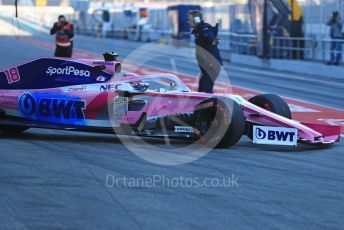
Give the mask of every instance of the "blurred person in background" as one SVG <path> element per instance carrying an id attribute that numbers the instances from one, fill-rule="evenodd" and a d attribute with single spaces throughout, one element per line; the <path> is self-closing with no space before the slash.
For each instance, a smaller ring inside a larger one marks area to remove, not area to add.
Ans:
<path id="1" fill-rule="evenodd" d="M 106 3 L 107 2 L 103 1 L 100 8 L 96 9 L 93 13 L 93 16 L 95 20 L 99 22 L 99 29 L 101 29 L 101 34 L 97 34 L 96 37 L 107 37 L 109 32 L 111 31 L 111 19 L 110 10 L 108 6 L 106 6 Z M 100 21 L 96 15 L 99 13 L 101 14 L 101 19 Z"/>
<path id="2" fill-rule="evenodd" d="M 111 30 L 111 26 L 110 15 L 109 9 L 105 6 L 105 2 L 103 2 L 102 8 L 103 6 L 102 15 L 102 22 L 103 20 L 102 29 L 102 37 L 107 37 L 108 32 Z"/>
<path id="3" fill-rule="evenodd" d="M 342 45 L 343 41 L 338 41 L 338 39 L 343 39 L 343 35 L 342 30 L 343 26 L 343 22 L 340 17 L 339 13 L 336 9 L 332 12 L 332 16 L 331 18 L 327 23 L 328 26 L 330 26 L 330 36 L 332 40 L 330 49 L 331 53 L 331 57 L 330 62 L 326 63 L 329 65 L 339 65 L 340 61 L 341 61 L 342 49 Z"/>
<path id="4" fill-rule="evenodd" d="M 222 59 L 218 47 L 219 41 L 217 38 L 218 24 L 214 27 L 204 22 L 202 17 L 202 13 L 197 10 L 193 10 L 188 12 L 188 22 L 189 26 L 193 29 L 192 33 L 195 37 L 196 51 L 196 58 L 199 68 L 201 72 L 200 75 L 198 92 L 202 92 L 213 93 L 214 82 L 220 73 L 222 65 Z"/>
<path id="5" fill-rule="evenodd" d="M 72 56 L 73 44 L 73 40 L 74 33 L 73 24 L 67 21 L 65 16 L 61 14 L 58 18 L 58 21 L 54 23 L 53 27 L 51 28 L 50 33 L 51 35 L 55 35 L 56 41 L 56 47 L 54 55 L 56 57 L 70 57 Z"/>

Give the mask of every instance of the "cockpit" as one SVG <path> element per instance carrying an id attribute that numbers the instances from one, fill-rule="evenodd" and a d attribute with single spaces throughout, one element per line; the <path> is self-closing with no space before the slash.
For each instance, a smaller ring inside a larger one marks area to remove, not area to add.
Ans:
<path id="1" fill-rule="evenodd" d="M 158 92 L 162 93 L 169 92 L 190 92 L 191 90 L 180 80 L 175 75 L 166 73 L 162 74 L 156 74 L 144 76 L 140 76 L 136 74 L 132 73 L 127 75 L 127 80 L 126 77 L 115 78 L 116 84 L 116 89 L 119 90 L 133 92 Z"/>

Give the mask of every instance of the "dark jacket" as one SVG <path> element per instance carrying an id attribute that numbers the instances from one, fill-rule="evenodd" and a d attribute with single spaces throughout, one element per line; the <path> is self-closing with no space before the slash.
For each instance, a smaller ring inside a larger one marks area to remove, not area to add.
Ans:
<path id="1" fill-rule="evenodd" d="M 327 23 L 328 26 L 330 26 L 330 37 L 334 39 L 339 38 L 337 39 L 343 38 L 342 30 L 343 26 L 343 23 L 341 19 L 339 18 L 335 19 L 331 18 Z"/>
<path id="2" fill-rule="evenodd" d="M 59 27 L 58 23 L 54 23 L 53 27 L 51 28 L 50 33 L 52 35 L 56 34 L 56 41 L 57 45 L 59 45 L 66 46 L 62 44 L 66 44 L 66 45 L 70 44 L 74 35 L 74 29 L 72 24 L 68 22 L 66 22 L 66 24 L 62 26 L 61 24 Z M 66 29 L 63 29 L 64 26 L 66 26 Z"/>
<path id="3" fill-rule="evenodd" d="M 217 39 L 217 31 L 215 31 L 214 27 L 202 21 L 191 33 L 195 35 L 196 53 L 196 57 L 199 64 L 203 62 L 204 61 L 209 60 L 209 54 L 211 54 L 222 66 L 222 59 L 218 48 L 217 45 L 213 45 L 213 41 Z"/>

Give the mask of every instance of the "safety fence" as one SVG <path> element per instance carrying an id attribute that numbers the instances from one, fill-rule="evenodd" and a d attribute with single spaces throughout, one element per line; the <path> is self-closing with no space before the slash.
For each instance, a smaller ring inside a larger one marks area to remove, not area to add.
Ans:
<path id="1" fill-rule="evenodd" d="M 314 61 L 329 61 L 332 52 L 335 56 L 339 52 L 340 55 L 344 55 L 343 50 L 331 52 L 331 43 L 336 42 L 342 47 L 344 43 L 344 40 L 324 39 L 319 40 L 315 37 L 308 37 L 304 38 L 296 37 L 285 37 L 271 36 L 269 41 L 270 45 L 269 54 L 269 58 L 278 59 L 303 60 Z M 167 30 L 160 30 L 136 28 L 132 28 L 117 30 L 102 31 L 101 25 L 99 28 L 78 28 L 76 33 L 100 37 L 123 39 L 142 42 L 152 42 L 169 43 L 172 38 L 176 38 L 186 36 L 191 34 L 183 34 L 173 35 L 171 31 Z M 220 49 L 226 52 L 226 54 L 231 53 L 256 56 L 257 38 L 255 34 L 241 34 L 229 32 L 220 32 L 218 36 L 220 40 Z M 191 36 L 190 42 L 182 43 L 192 46 L 193 37 Z M 340 63 L 344 63 L 342 59 Z"/>
<path id="2" fill-rule="evenodd" d="M 43 8 L 35 7 L 22 7 L 20 11 L 20 18 L 33 24 L 49 29 L 56 20 L 57 16 L 62 12 L 75 24 L 76 33 L 81 34 L 98 37 L 105 37 L 123 39 L 144 42 L 158 42 L 171 44 L 170 39 L 182 38 L 189 37 L 189 34 L 175 34 L 173 28 L 169 23 L 164 10 L 154 13 L 159 14 L 155 23 L 151 22 L 141 26 L 127 22 L 122 14 L 112 14 L 113 22 L 105 32 L 100 20 L 95 20 L 99 15 L 88 16 L 85 24 L 80 23 L 80 18 L 73 18 L 73 10 L 69 7 L 47 7 Z M 271 36 L 269 42 L 270 46 L 269 53 L 269 58 L 280 59 L 287 59 L 317 61 L 326 61 L 330 60 L 332 39 L 328 39 L 328 28 L 325 24 L 326 20 L 331 13 L 330 9 L 337 8 L 344 14 L 344 5 L 338 0 L 333 0 L 329 1 L 322 1 L 321 5 L 307 4 L 305 10 L 305 38 L 298 38 Z M 230 22 L 222 21 L 221 26 L 221 30 L 229 31 L 229 28 L 236 28 L 236 33 L 232 32 L 223 32 L 219 33 L 220 43 L 220 48 L 223 52 L 224 59 L 229 58 L 229 53 L 256 56 L 257 54 L 257 38 L 255 34 L 247 34 L 252 31 L 246 30 L 242 30 L 241 26 L 235 27 L 235 20 Z M 236 8 L 231 9 L 227 7 L 222 10 L 217 8 L 205 10 L 205 18 L 213 25 L 218 18 L 224 18 L 228 14 L 228 10 L 238 13 L 245 19 L 244 22 L 249 21 L 245 7 L 239 10 Z M 2 16 L 6 11 L 13 16 L 13 9 L 8 7 L 3 6 L 0 10 Z M 181 42 L 182 45 L 189 44 L 192 46 L 192 42 Z M 344 41 L 338 40 L 337 42 L 342 46 Z M 343 56 L 343 51 L 339 51 Z M 172 28 L 167 31 L 166 28 Z M 240 23 L 245 25 L 248 23 Z M 216 14 L 211 13 L 216 12 Z"/>
<path id="3" fill-rule="evenodd" d="M 270 44 L 269 57 L 276 59 L 291 59 L 296 60 L 319 61 L 326 62 L 330 60 L 331 54 L 336 55 L 338 54 L 331 51 L 331 45 L 334 41 L 342 48 L 344 40 L 334 40 L 321 36 L 307 34 L 304 38 L 298 38 L 271 36 L 269 42 Z M 81 34 L 98 37 L 104 37 L 130 40 L 144 42 L 155 42 L 179 45 L 187 45 L 192 46 L 192 37 L 186 42 L 171 42 L 171 37 L 173 39 L 190 36 L 190 33 L 182 34 L 174 34 L 172 29 L 170 30 L 157 29 L 144 27 L 123 27 L 116 29 L 113 26 L 104 32 L 101 24 L 93 25 L 87 25 L 87 27 L 81 27 L 74 23 L 77 34 Z M 220 32 L 218 36 L 220 40 L 220 48 L 223 52 L 224 59 L 230 59 L 230 54 L 234 54 L 249 55 L 253 56 L 257 55 L 257 38 L 255 34 L 224 32 Z M 32 13 L 32 9 L 22 9 L 21 14 L 22 20 L 38 26 L 41 25 L 45 30 L 50 28 L 55 20 L 61 9 L 51 7 L 46 9 L 35 9 L 35 14 Z M 72 13 L 72 9 L 64 8 L 64 12 L 68 15 Z M 344 55 L 343 50 L 338 49 L 339 54 Z M 6 7 L 1 10 L 11 12 Z M 343 63 L 343 58 L 340 62 Z M 44 18 L 41 16 L 45 14 Z"/>

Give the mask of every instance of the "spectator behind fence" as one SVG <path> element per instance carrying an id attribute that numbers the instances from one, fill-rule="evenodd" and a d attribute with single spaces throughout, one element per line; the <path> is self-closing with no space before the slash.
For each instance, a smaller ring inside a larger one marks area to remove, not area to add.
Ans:
<path id="1" fill-rule="evenodd" d="M 73 45 L 73 41 L 72 39 L 74 35 L 73 24 L 67 21 L 64 15 L 59 15 L 57 23 L 56 21 L 50 31 L 50 34 L 53 35 L 55 34 L 56 42 L 56 47 L 54 55 L 56 57 L 71 57 L 72 55 Z"/>
<path id="2" fill-rule="evenodd" d="M 191 32 L 195 35 L 196 51 L 196 56 L 197 62 L 201 72 L 199 82 L 199 87 L 198 91 L 203 92 L 212 93 L 213 91 L 214 82 L 220 73 L 222 65 L 222 59 L 218 47 L 219 42 L 217 36 L 218 24 L 214 27 L 204 22 L 202 18 L 202 12 L 195 10 L 188 12 L 188 23 L 191 28 L 193 28 L 193 32 Z"/>
<path id="3" fill-rule="evenodd" d="M 99 21 L 101 28 L 101 37 L 105 38 L 106 36 L 107 38 L 108 34 L 111 30 L 111 24 L 112 26 L 110 11 L 109 12 L 109 7 L 106 6 L 106 2 L 104 1 L 103 0 L 101 7 L 97 9 L 93 12 L 93 18 L 94 16 L 97 22 L 98 21 Z M 95 16 L 98 12 L 101 13 L 101 21 L 98 20 Z M 97 34 L 97 36 L 98 38 L 100 34 Z"/>
<path id="4" fill-rule="evenodd" d="M 337 10 L 336 10 L 332 12 L 332 16 L 330 20 L 327 23 L 328 26 L 330 26 L 330 36 L 332 40 L 331 43 L 330 51 L 331 53 L 331 57 L 330 62 L 326 63 L 329 65 L 339 65 L 340 61 L 341 61 L 342 49 L 342 42 L 344 41 L 338 41 L 338 39 L 342 40 L 343 39 L 343 35 L 342 31 L 343 23 Z"/>

